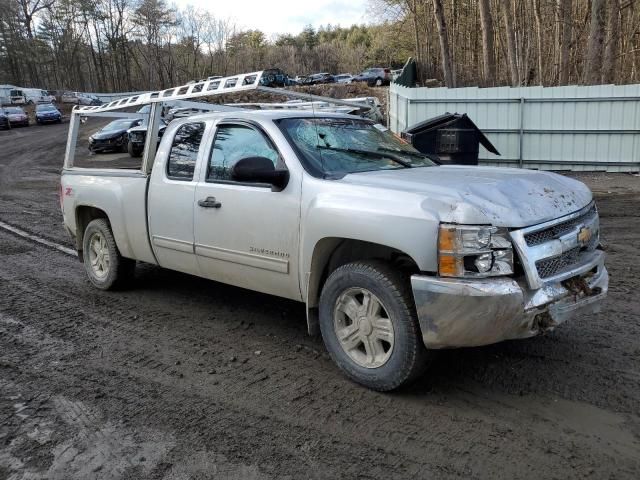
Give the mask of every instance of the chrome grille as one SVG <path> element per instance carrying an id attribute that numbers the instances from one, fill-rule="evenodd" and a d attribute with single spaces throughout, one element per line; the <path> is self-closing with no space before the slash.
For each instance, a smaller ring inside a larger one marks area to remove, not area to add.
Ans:
<path id="1" fill-rule="evenodd" d="M 535 263 L 539 276 L 543 279 L 551 277 L 557 274 L 566 268 L 578 263 L 580 257 L 581 249 L 580 247 L 576 247 L 557 256 L 537 261 Z"/>
<path id="2" fill-rule="evenodd" d="M 578 217 L 552 226 L 546 229 L 529 233 L 524 236 L 526 244 L 529 246 L 534 246 L 539 245 L 557 238 L 566 233 L 571 231 L 579 225 L 597 214 L 595 204 L 582 215 Z"/>
<path id="3" fill-rule="evenodd" d="M 601 256 L 596 250 L 599 244 L 599 222 L 597 209 L 593 203 L 564 218 L 554 220 L 517 230 L 511 231 L 511 237 L 515 248 L 518 254 L 527 282 L 532 289 L 539 289 L 549 282 L 561 281 L 572 276 L 581 275 L 587 272 Z M 584 242 L 584 235 L 588 235 L 589 231 L 582 231 L 583 226 L 590 230 L 591 236 L 588 242 Z"/>

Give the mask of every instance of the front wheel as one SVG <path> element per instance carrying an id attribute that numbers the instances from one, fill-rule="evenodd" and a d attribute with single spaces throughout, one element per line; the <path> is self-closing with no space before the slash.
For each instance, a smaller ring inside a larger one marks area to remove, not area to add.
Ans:
<path id="1" fill-rule="evenodd" d="M 420 375 L 428 365 L 428 353 L 423 344 L 416 315 L 408 276 L 385 262 L 369 261 L 352 263 L 341 266 L 330 275 L 323 288 L 320 300 L 320 328 L 324 342 L 331 357 L 341 370 L 351 379 L 373 390 L 386 391 L 398 388 L 410 382 Z"/>
<path id="2" fill-rule="evenodd" d="M 132 275 L 135 265 L 135 261 L 121 256 L 108 223 L 105 219 L 95 219 L 87 225 L 83 239 L 83 257 L 85 269 L 92 284 L 99 289 L 106 290 L 114 289 L 124 285 Z"/>
<path id="3" fill-rule="evenodd" d="M 141 156 L 142 154 L 142 150 L 138 148 L 135 147 L 133 143 L 130 140 L 128 143 L 128 152 L 130 156 L 131 157 L 136 158 Z"/>

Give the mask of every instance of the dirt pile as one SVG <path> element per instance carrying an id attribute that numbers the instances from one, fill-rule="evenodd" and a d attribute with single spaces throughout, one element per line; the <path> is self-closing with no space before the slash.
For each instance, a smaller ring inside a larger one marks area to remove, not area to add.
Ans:
<path id="1" fill-rule="evenodd" d="M 292 91 L 321 96 L 339 99 L 362 97 L 376 97 L 380 102 L 383 115 L 385 118 L 387 113 L 388 87 L 370 87 L 363 83 L 353 83 L 351 84 L 324 84 L 318 85 L 289 87 L 280 89 L 284 91 Z M 248 91 L 222 95 L 212 97 L 205 97 L 203 100 L 209 103 L 227 104 L 240 103 L 270 103 L 285 102 L 291 99 L 283 95 L 274 94 L 258 91 Z"/>

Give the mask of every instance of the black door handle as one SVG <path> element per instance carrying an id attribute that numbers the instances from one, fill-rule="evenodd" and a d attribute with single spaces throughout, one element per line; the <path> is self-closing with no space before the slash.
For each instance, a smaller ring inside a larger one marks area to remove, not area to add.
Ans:
<path id="1" fill-rule="evenodd" d="M 199 199 L 198 204 L 200 207 L 207 208 L 219 208 L 223 205 L 220 202 L 216 201 L 215 197 L 207 197 L 206 199 L 200 200 Z"/>

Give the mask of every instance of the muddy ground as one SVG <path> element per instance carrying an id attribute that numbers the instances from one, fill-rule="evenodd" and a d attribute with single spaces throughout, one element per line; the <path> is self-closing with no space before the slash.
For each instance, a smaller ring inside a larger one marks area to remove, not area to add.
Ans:
<path id="1" fill-rule="evenodd" d="M 152 267 L 139 268 L 133 289 L 118 293 L 100 292 L 90 286 L 80 263 L 72 257 L 0 230 L 0 479 L 217 479 L 532 478 L 640 478 L 640 279 L 640 178 L 629 175 L 598 174 L 582 176 L 596 190 L 611 276 L 611 292 L 602 314 L 583 316 L 545 336 L 486 347 L 442 352 L 426 375 L 412 387 L 393 394 L 373 393 L 346 380 L 328 359 L 320 339 L 307 337 L 304 310 L 300 304 Z M 62 227 L 57 190 L 67 128 L 64 124 L 0 131 L 0 220 L 65 245 L 70 243 Z"/>

